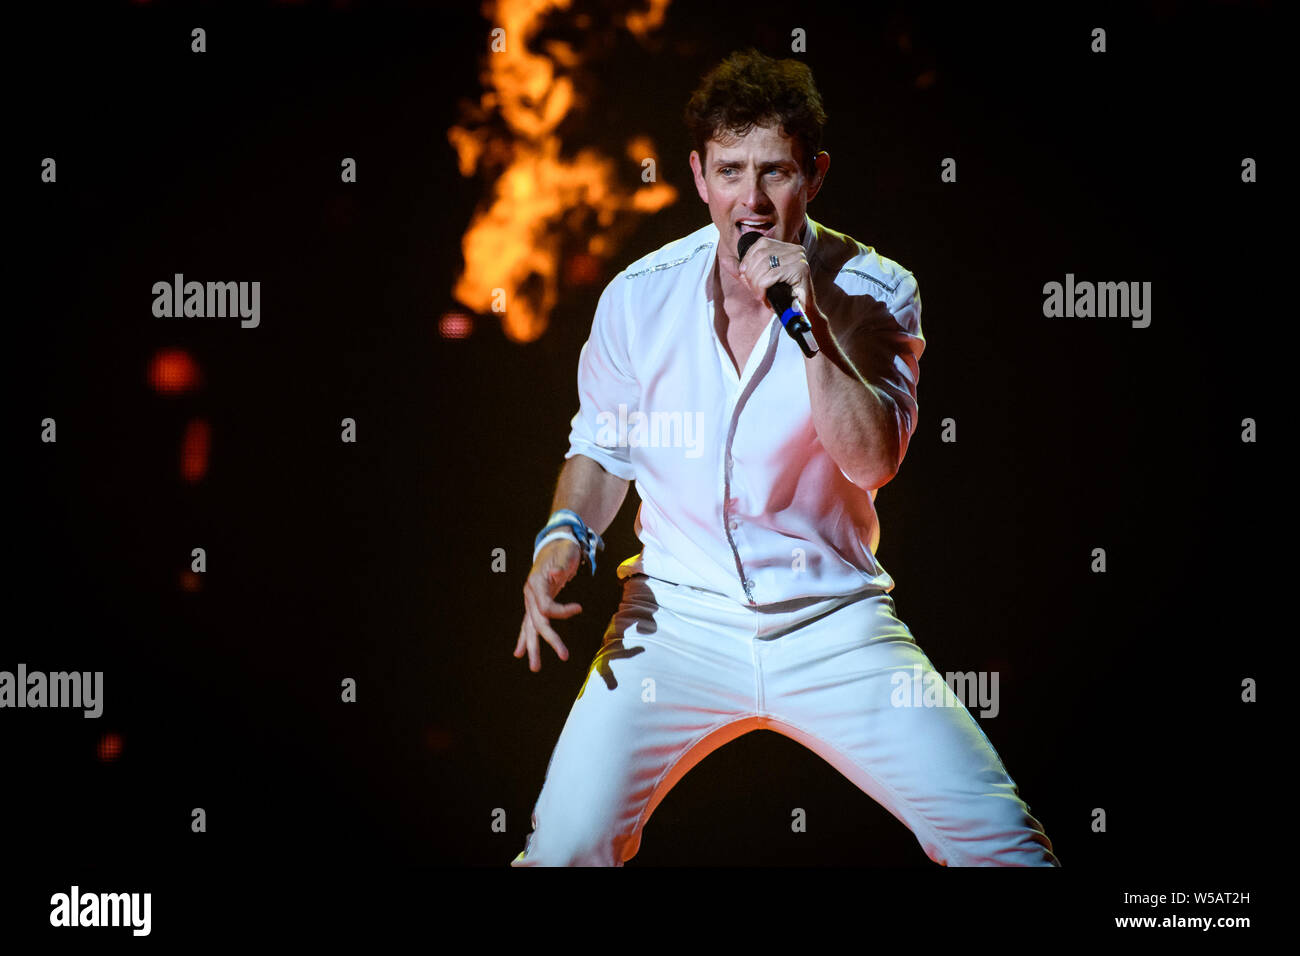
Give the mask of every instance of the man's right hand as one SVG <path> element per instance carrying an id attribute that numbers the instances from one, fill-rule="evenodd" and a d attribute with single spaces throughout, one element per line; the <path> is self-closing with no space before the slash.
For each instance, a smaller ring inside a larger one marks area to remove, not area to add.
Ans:
<path id="1" fill-rule="evenodd" d="M 525 612 L 518 641 L 513 656 L 519 658 L 527 650 L 530 670 L 537 673 L 541 665 L 539 634 L 552 646 L 561 660 L 568 660 L 569 654 L 559 636 L 549 625 L 547 618 L 569 618 L 583 610 L 578 603 L 559 605 L 553 598 L 575 576 L 580 564 L 581 550 L 575 539 L 558 539 L 545 545 L 539 552 L 523 589 Z"/>

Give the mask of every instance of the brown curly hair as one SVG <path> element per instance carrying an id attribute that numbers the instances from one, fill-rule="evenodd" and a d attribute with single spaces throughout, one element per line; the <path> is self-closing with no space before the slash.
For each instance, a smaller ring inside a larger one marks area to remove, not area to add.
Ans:
<path id="1" fill-rule="evenodd" d="M 686 106 L 685 121 L 702 160 L 705 156 L 707 141 L 724 132 L 742 136 L 756 125 L 771 125 L 774 119 L 784 134 L 795 140 L 800 146 L 805 173 L 815 175 L 814 157 L 821 147 L 823 127 L 827 118 L 809 66 L 795 59 L 776 60 L 750 48 L 729 56 L 706 75 Z"/>

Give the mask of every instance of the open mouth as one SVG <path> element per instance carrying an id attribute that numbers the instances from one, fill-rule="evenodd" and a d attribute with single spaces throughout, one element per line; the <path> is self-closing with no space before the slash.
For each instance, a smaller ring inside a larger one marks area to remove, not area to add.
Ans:
<path id="1" fill-rule="evenodd" d="M 765 236 L 769 236 L 774 228 L 774 222 L 768 220 L 752 219 L 743 219 L 737 221 L 737 228 L 741 234 L 749 232 L 757 232 Z"/>

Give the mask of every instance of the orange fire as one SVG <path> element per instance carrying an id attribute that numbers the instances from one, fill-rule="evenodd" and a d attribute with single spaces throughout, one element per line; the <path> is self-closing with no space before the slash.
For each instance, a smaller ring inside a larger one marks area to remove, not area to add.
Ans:
<path id="1" fill-rule="evenodd" d="M 467 108 L 468 120 L 448 131 L 463 176 L 470 177 L 481 169 L 501 170 L 461 240 L 465 266 L 452 291 L 456 300 L 480 313 L 501 312 L 506 335 L 517 342 L 535 341 L 544 331 L 557 301 L 566 239 L 570 254 L 608 257 L 639 216 L 654 212 L 677 200 L 674 187 L 657 181 L 658 157 L 647 136 L 634 136 L 627 145 L 638 185 L 634 189 L 619 182 L 616 161 L 591 148 L 579 150 L 572 158 L 563 158 L 556 128 L 578 104 L 572 79 L 556 71 L 582 68 L 581 54 L 558 39 L 547 42 L 545 55 L 527 49 L 548 13 L 567 10 L 571 0 L 487 0 L 483 12 L 494 27 L 505 31 L 495 39 L 498 49 L 487 52 L 482 80 L 485 90 L 476 106 Z M 649 11 L 627 15 L 626 27 L 638 36 L 660 26 L 669 0 L 651 0 Z M 642 182 L 643 160 L 655 160 L 656 181 Z M 591 265 L 580 260 L 570 266 L 568 275 L 588 276 Z"/>
<path id="2" fill-rule="evenodd" d="M 643 13 L 629 13 L 626 22 L 627 29 L 636 35 L 642 36 L 658 28 L 663 22 L 670 0 L 650 0 L 649 9 Z"/>

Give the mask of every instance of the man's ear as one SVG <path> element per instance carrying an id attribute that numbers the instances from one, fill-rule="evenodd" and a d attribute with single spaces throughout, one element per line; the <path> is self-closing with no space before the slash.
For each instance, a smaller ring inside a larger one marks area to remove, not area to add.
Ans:
<path id="1" fill-rule="evenodd" d="M 829 153 L 823 150 L 815 154 L 814 161 L 816 176 L 809 182 L 807 200 L 811 201 L 823 185 L 830 165 L 830 158 Z"/>
<path id="2" fill-rule="evenodd" d="M 702 166 L 702 161 L 697 150 L 692 150 L 689 158 L 698 195 L 702 201 L 708 204 L 708 193 Z"/>

